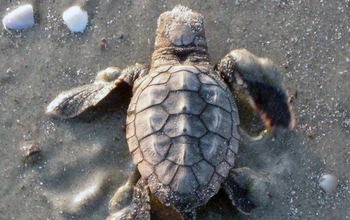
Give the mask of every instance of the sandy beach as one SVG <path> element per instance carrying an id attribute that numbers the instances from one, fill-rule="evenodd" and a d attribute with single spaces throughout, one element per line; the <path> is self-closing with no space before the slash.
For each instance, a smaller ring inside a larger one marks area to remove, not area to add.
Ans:
<path id="1" fill-rule="evenodd" d="M 66 1 L 38 1 L 34 0 L 23 2 L 3 0 L 0 9 L 1 16 L 25 3 L 31 3 L 34 8 L 35 26 L 22 31 L 7 31 L 2 26 L 0 37 L 0 170 L 0 219 L 85 219 L 105 219 L 108 215 L 108 203 L 117 188 L 124 184 L 134 168 L 128 150 L 125 135 L 125 121 L 129 98 L 123 93 L 117 100 L 80 119 L 60 120 L 44 115 L 46 106 L 62 91 L 93 82 L 97 72 L 110 66 L 122 68 L 137 63 L 150 63 L 158 17 L 163 12 L 171 9 L 179 3 L 205 15 L 206 33 L 212 65 L 233 49 L 246 48 L 259 56 L 270 58 L 279 67 L 285 87 L 293 99 L 292 104 L 296 119 L 296 128 L 292 131 L 278 131 L 257 142 L 242 139 L 236 163 L 237 167 L 249 167 L 255 170 L 268 172 L 273 178 L 274 185 L 269 193 L 269 200 L 248 216 L 238 213 L 224 194 L 220 193 L 198 211 L 198 219 L 214 220 L 225 219 L 279 220 L 290 219 L 350 219 L 350 213 L 350 39 L 350 0 L 338 0 L 297 1 L 289 0 L 257 0 L 213 1 L 175 0 L 149 1 L 145 0 L 103 1 L 92 0 Z M 88 25 L 84 33 L 72 34 L 63 22 L 62 14 L 65 9 L 78 3 L 89 15 Z M 338 186 L 334 193 L 325 193 L 319 186 L 320 177 L 328 172 L 338 178 Z M 170 218 L 164 214 L 154 214 L 154 219 L 165 219 Z M 105 47 L 101 48 L 101 42 L 105 42 Z"/>

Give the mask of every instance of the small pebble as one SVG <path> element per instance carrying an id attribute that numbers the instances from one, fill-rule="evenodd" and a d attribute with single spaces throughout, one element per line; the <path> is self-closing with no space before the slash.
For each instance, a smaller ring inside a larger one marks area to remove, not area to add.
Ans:
<path id="1" fill-rule="evenodd" d="M 104 37 L 101 41 L 100 48 L 101 51 L 105 49 L 106 49 L 107 41 Z"/>
<path id="2" fill-rule="evenodd" d="M 26 166 L 29 165 L 33 165 L 37 163 L 41 160 L 41 149 L 37 146 L 37 142 L 35 141 L 24 141 L 22 148 L 22 149 L 24 152 L 24 162 Z"/>
<path id="3" fill-rule="evenodd" d="M 319 181 L 319 185 L 326 193 L 330 193 L 334 192 L 337 187 L 338 183 L 338 181 L 337 177 L 331 174 L 326 174 L 322 176 Z"/>
<path id="4" fill-rule="evenodd" d="M 346 119 L 348 120 L 343 121 L 342 126 L 348 130 L 350 131 L 350 119 Z"/>
<path id="5" fill-rule="evenodd" d="M 33 6 L 29 4 L 27 4 L 21 6 L 7 14 L 3 19 L 2 22 L 5 29 L 9 29 L 20 30 L 31 27 L 34 25 L 34 19 Z"/>
<path id="6" fill-rule="evenodd" d="M 37 143 L 34 141 L 25 141 L 22 148 L 25 152 L 25 155 L 24 155 L 26 158 L 29 157 L 34 154 L 41 152 L 41 149 L 37 147 Z"/>
<path id="7" fill-rule="evenodd" d="M 71 32 L 83 32 L 85 29 L 87 25 L 88 21 L 88 16 L 87 12 L 82 10 L 79 6 L 74 6 L 69 8 L 63 13 L 62 17 L 65 23 Z"/>

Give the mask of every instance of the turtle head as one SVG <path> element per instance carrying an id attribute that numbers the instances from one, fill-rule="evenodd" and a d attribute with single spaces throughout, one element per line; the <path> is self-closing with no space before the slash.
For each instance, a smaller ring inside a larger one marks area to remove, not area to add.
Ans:
<path id="1" fill-rule="evenodd" d="M 187 47 L 191 46 L 207 48 L 204 25 L 204 19 L 202 15 L 198 13 L 194 12 L 190 9 L 181 5 L 177 5 L 173 10 L 165 12 L 161 14 L 158 20 L 158 26 L 156 34 L 155 49 L 170 47 Z"/>

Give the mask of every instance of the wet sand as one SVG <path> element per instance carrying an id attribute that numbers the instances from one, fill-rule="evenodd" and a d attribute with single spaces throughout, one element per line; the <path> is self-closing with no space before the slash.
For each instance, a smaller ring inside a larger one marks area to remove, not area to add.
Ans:
<path id="1" fill-rule="evenodd" d="M 268 172 L 274 177 L 275 185 L 266 204 L 258 208 L 248 217 L 237 213 L 224 194 L 220 194 L 205 206 L 200 208 L 198 219 L 350 219 L 350 160 L 350 103 L 350 76 L 349 72 L 350 60 L 349 22 L 350 4 L 349 0 L 333 1 L 271 1 L 200 1 L 129 1 L 79 1 L 89 13 L 89 25 L 83 34 L 71 34 L 62 21 L 61 13 L 76 1 L 31 1 L 35 9 L 36 26 L 20 32 L 7 32 L 3 28 L 0 37 L 1 58 L 0 69 L 0 167 L 2 171 L 0 175 L 0 219 L 105 219 L 108 215 L 108 203 L 116 188 L 123 184 L 133 169 L 125 138 L 125 121 L 127 105 L 127 98 L 121 96 L 120 103 L 108 105 L 108 109 L 100 107 L 99 112 L 82 119 L 66 120 L 53 119 L 44 115 L 45 107 L 61 91 L 92 82 L 96 72 L 109 66 L 124 68 L 135 63 L 149 63 L 153 47 L 157 19 L 160 14 L 180 3 L 202 13 L 205 17 L 208 43 L 213 65 L 232 49 L 246 48 L 258 55 L 270 58 L 280 69 L 285 86 L 294 98 L 292 103 L 297 122 L 294 132 L 280 131 L 254 144 L 242 139 L 237 167 L 246 166 Z M 326 194 L 317 184 L 323 173 L 331 173 L 339 178 L 339 186 L 333 194 Z M 12 1 L 4 1 L 0 6 L 1 18 L 8 8 L 13 9 L 17 3 Z M 25 159 L 24 147 L 31 147 L 40 151 Z M 106 48 L 100 51 L 101 41 L 104 37 L 107 41 Z"/>

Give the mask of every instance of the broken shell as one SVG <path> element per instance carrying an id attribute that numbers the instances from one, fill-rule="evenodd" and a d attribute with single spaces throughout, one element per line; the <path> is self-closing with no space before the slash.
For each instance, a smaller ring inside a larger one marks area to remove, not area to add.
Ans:
<path id="1" fill-rule="evenodd" d="M 320 178 L 319 183 L 320 187 L 327 193 L 331 193 L 334 192 L 337 187 L 338 183 L 337 177 L 331 174 L 325 174 Z"/>
<path id="2" fill-rule="evenodd" d="M 41 158 L 41 149 L 37 146 L 37 142 L 35 141 L 24 141 L 22 148 L 22 149 L 24 152 L 24 161 L 25 165 L 33 165 L 37 163 Z"/>
<path id="3" fill-rule="evenodd" d="M 22 148 L 25 152 L 25 158 L 29 157 L 34 154 L 41 152 L 41 149 L 37 147 L 37 143 L 34 141 L 25 141 L 23 146 Z"/>
<path id="4" fill-rule="evenodd" d="M 5 29 L 9 28 L 10 29 L 21 30 L 27 28 L 28 28 L 34 25 L 34 19 L 33 6 L 29 4 L 18 7 L 17 9 L 16 9 L 12 11 L 5 16 L 2 21 L 3 24 Z"/>
<path id="5" fill-rule="evenodd" d="M 65 23 L 71 32 L 83 32 L 85 29 L 87 25 L 88 21 L 88 16 L 87 12 L 82 10 L 79 6 L 75 6 L 68 8 L 62 15 L 62 17 Z"/>

